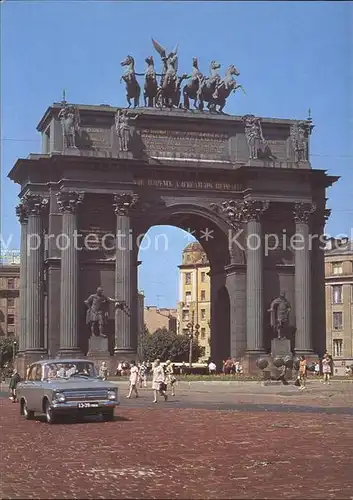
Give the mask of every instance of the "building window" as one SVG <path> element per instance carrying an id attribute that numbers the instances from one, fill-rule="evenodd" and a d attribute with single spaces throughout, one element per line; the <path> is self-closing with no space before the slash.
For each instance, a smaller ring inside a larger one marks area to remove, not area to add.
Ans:
<path id="1" fill-rule="evenodd" d="M 185 295 L 185 302 L 186 304 L 190 304 L 191 302 L 191 292 L 186 292 Z"/>
<path id="2" fill-rule="evenodd" d="M 204 339 L 206 335 L 206 330 L 203 326 L 201 329 L 201 339 Z"/>
<path id="3" fill-rule="evenodd" d="M 333 328 L 337 330 L 341 330 L 343 326 L 343 317 L 342 312 L 333 312 Z"/>
<path id="4" fill-rule="evenodd" d="M 332 263 L 332 274 L 336 275 L 344 273 L 343 272 L 343 266 L 342 262 L 338 262 L 340 263 Z"/>
<path id="5" fill-rule="evenodd" d="M 9 289 L 15 289 L 15 280 L 14 278 L 10 278 L 7 280 L 8 288 Z"/>
<path id="6" fill-rule="evenodd" d="M 206 272 L 201 272 L 201 282 L 204 283 L 206 282 Z"/>
<path id="7" fill-rule="evenodd" d="M 187 310 L 183 310 L 182 313 L 182 320 L 185 321 L 189 321 L 189 311 Z"/>
<path id="8" fill-rule="evenodd" d="M 186 285 L 190 285 L 191 283 L 191 274 L 192 273 L 189 272 L 185 273 L 185 283 Z"/>
<path id="9" fill-rule="evenodd" d="M 206 318 L 206 311 L 205 309 L 201 309 L 201 320 L 205 320 Z"/>
<path id="10" fill-rule="evenodd" d="M 201 290 L 201 301 L 205 301 L 206 299 L 206 292 L 205 290 Z"/>
<path id="11" fill-rule="evenodd" d="M 8 298 L 7 303 L 8 308 L 14 308 L 15 306 L 15 299 L 13 298 Z"/>
<path id="12" fill-rule="evenodd" d="M 10 325 L 14 325 L 15 321 L 15 318 L 13 314 L 9 314 L 8 316 L 7 314 L 7 324 Z"/>
<path id="13" fill-rule="evenodd" d="M 334 339 L 333 342 L 333 356 L 336 357 L 341 357 L 343 354 L 343 340 L 341 339 Z"/>
<path id="14" fill-rule="evenodd" d="M 338 304 L 342 303 L 342 285 L 335 285 L 333 286 L 332 287 L 332 296 L 333 304 Z"/>

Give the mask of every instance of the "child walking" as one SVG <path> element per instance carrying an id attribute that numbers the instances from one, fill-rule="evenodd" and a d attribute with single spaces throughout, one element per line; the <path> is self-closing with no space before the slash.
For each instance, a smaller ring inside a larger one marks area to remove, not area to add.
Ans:
<path id="1" fill-rule="evenodd" d="M 325 354 L 325 355 L 322 361 L 323 382 L 325 384 L 330 384 L 331 366 L 331 360 L 328 354 Z"/>

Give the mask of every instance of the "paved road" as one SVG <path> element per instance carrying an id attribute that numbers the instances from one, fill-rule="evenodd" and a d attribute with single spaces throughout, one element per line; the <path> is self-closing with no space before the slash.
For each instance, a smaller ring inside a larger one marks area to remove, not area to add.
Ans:
<path id="1" fill-rule="evenodd" d="M 19 414 L 18 404 L 10 403 L 7 392 L 0 403 L 1 447 L 1 465 L 0 498 L 96 499 L 100 498 L 149 499 L 228 499 L 264 498 L 353 499 L 352 471 L 353 467 L 353 383 L 335 383 L 325 387 L 313 381 L 305 392 L 299 392 L 292 386 L 262 386 L 256 383 L 226 384 L 178 383 L 176 396 L 167 402 L 152 403 L 151 389 L 141 389 L 141 398 L 128 400 L 124 397 L 128 384 L 119 382 L 121 393 L 121 407 L 117 410 L 115 421 L 105 423 L 95 419 L 82 423 L 66 421 L 50 427 L 40 417 L 26 422 Z"/>

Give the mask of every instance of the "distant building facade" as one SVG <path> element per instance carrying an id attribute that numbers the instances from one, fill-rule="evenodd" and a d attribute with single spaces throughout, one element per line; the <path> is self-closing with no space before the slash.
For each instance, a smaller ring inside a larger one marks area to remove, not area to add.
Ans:
<path id="1" fill-rule="evenodd" d="M 179 292 L 178 315 L 178 333 L 189 334 L 191 329 L 198 333 L 198 341 L 205 351 L 205 357 L 210 357 L 210 331 L 211 309 L 211 286 L 209 273 L 210 269 L 210 265 L 205 252 L 202 247 L 197 241 L 186 246 L 182 254 L 182 263 L 179 267 Z M 197 324 L 199 329 L 194 329 Z"/>
<path id="2" fill-rule="evenodd" d="M 18 336 L 19 320 L 19 297 L 20 275 L 20 266 L 17 264 L 1 264 L 0 267 L 0 337 L 13 337 Z"/>
<path id="3" fill-rule="evenodd" d="M 154 306 L 145 306 L 144 309 L 144 323 L 150 333 L 152 333 L 159 329 L 165 328 L 168 330 L 177 333 L 177 309 L 161 308 Z"/>
<path id="4" fill-rule="evenodd" d="M 326 345 L 327 349 L 333 356 L 336 373 L 344 372 L 345 368 L 353 363 L 353 242 L 346 238 L 341 240 L 333 239 L 328 240 L 327 248 L 325 252 L 325 279 L 326 301 Z"/>

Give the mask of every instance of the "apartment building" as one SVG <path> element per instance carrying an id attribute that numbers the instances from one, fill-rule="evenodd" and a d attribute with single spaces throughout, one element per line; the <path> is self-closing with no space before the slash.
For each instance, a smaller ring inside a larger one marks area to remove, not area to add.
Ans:
<path id="1" fill-rule="evenodd" d="M 20 275 L 20 266 L 17 264 L 0 264 L 0 336 L 7 337 L 18 336 L 19 314 L 19 297 Z"/>
<path id="2" fill-rule="evenodd" d="M 347 237 L 339 240 L 335 239 L 328 240 L 327 248 L 325 252 L 325 279 L 326 301 L 326 344 L 327 348 L 332 354 L 335 363 L 335 371 L 343 372 L 345 366 L 353 364 L 353 241 L 349 241 Z"/>
<path id="3" fill-rule="evenodd" d="M 197 335 L 199 344 L 205 349 L 205 358 L 210 356 L 210 331 L 211 309 L 211 291 L 209 271 L 210 267 L 206 254 L 201 245 L 197 242 L 193 242 L 185 247 L 182 254 L 182 263 L 179 267 L 179 291 L 178 314 L 178 332 L 188 334 L 192 331 L 194 335 Z"/>

